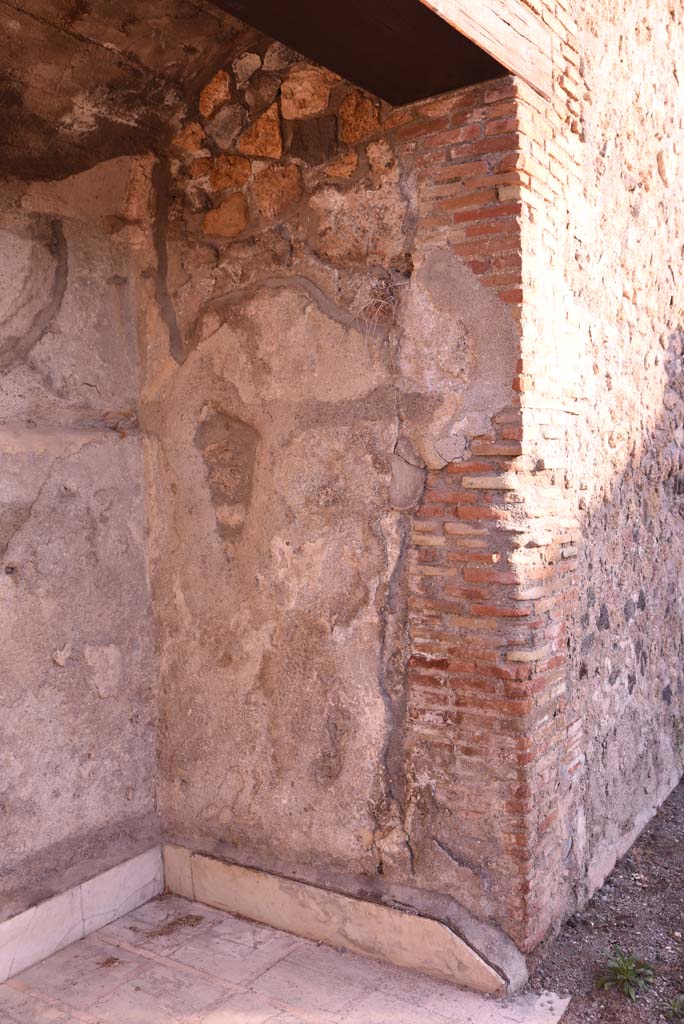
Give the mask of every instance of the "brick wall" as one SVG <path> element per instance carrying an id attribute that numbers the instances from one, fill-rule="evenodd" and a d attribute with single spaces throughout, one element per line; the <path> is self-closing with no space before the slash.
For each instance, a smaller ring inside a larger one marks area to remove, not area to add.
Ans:
<path id="1" fill-rule="evenodd" d="M 572 333 L 550 327 L 572 316 L 571 307 L 564 301 L 559 304 L 550 283 L 558 273 L 557 261 L 567 245 L 567 213 L 579 175 L 579 63 L 575 27 L 562 1 L 539 4 L 538 12 L 553 34 L 554 96 L 548 103 L 522 82 L 519 87 L 520 118 L 522 123 L 520 164 L 525 176 L 523 195 L 523 347 L 522 380 L 526 397 L 525 434 L 539 466 L 538 483 L 552 494 L 556 521 L 550 525 L 553 538 L 548 561 L 555 564 L 549 575 L 548 600 L 559 629 L 555 645 L 558 672 L 553 689 L 548 691 L 548 713 L 543 734 L 539 736 L 534 801 L 536 813 L 531 822 L 534 850 L 534 896 L 528 924 L 528 946 L 533 947 L 570 909 L 564 864 L 573 841 L 567 813 L 577 791 L 579 774 L 584 759 L 582 721 L 568 696 L 569 676 L 568 652 L 572 641 L 572 610 L 576 601 L 576 571 L 581 539 L 581 523 L 567 486 L 567 439 L 577 412 L 572 342 L 566 347 L 559 339 Z M 561 546 L 560 563 L 550 553 Z"/>
<path id="2" fill-rule="evenodd" d="M 409 758 L 411 815 L 420 816 L 426 785 L 457 840 L 449 850 L 456 862 L 471 867 L 480 884 L 470 894 L 463 878 L 460 899 L 478 915 L 486 908 L 522 950 L 531 950 L 567 910 L 568 898 L 560 885 L 569 838 L 567 818 L 575 778 L 583 760 L 581 719 L 567 702 L 569 625 L 574 604 L 580 522 L 565 489 L 566 436 L 574 411 L 565 363 L 535 326 L 535 309 L 539 304 L 548 316 L 548 300 L 530 268 L 534 246 L 553 254 L 562 248 L 569 186 L 577 180 L 578 59 L 571 25 L 562 11 L 543 14 L 554 34 L 557 94 L 551 107 L 525 85 L 511 78 L 469 89 L 445 100 L 394 113 L 398 146 L 415 167 L 420 190 L 416 249 L 447 245 L 508 307 L 519 326 L 519 361 L 512 402 L 494 417 L 485 435 L 469 438 L 465 459 L 430 472 L 424 499 L 413 525 L 410 584 Z M 551 212 L 541 232 L 538 214 L 542 203 Z"/>
<path id="3" fill-rule="evenodd" d="M 406 161 L 415 168 L 419 191 L 419 213 L 416 241 L 417 246 L 448 245 L 476 275 L 514 309 L 521 300 L 521 272 L 519 174 L 517 167 L 518 135 L 516 89 L 512 79 L 504 79 L 460 91 L 454 95 L 394 111 L 385 123 Z"/>
<path id="4" fill-rule="evenodd" d="M 411 636 L 410 711 L 413 772 L 415 779 L 433 778 L 434 795 L 459 837 L 457 858 L 475 867 L 495 916 L 523 950 L 536 945 L 560 910 L 553 889 L 558 876 L 558 771 L 560 746 L 567 752 L 565 764 L 571 774 L 577 763 L 577 730 L 565 715 L 566 615 L 577 551 L 578 523 L 568 510 L 556 479 L 563 465 L 557 449 L 561 417 L 538 388 L 533 349 L 521 329 L 519 372 L 513 383 L 516 399 L 496 416 L 486 436 L 469 439 L 467 459 L 430 474 L 424 501 L 414 524 L 411 570 Z M 422 126 L 418 163 L 422 202 L 417 245 L 448 245 L 499 296 L 522 326 L 526 309 L 523 270 L 526 219 L 533 215 L 534 146 L 519 83 L 506 80 L 460 93 L 451 121 L 425 143 L 426 128 Z M 412 797 L 420 806 L 420 786 Z"/>
<path id="5" fill-rule="evenodd" d="M 563 0 L 531 0 L 530 7 L 546 22 L 553 37 L 554 95 L 548 102 L 521 81 L 501 83 L 515 140 L 510 156 L 487 168 L 497 194 L 483 192 L 485 216 L 463 195 L 479 226 L 465 237 L 459 220 L 445 227 L 431 209 L 419 235 L 451 244 L 481 278 L 498 287 L 496 261 L 507 260 L 504 297 L 520 322 L 519 400 L 497 424 L 496 438 L 470 444 L 473 462 L 434 475 L 415 527 L 412 702 L 413 734 L 419 771 L 427 772 L 431 743 L 442 743 L 443 785 L 475 861 L 486 850 L 511 933 L 522 949 L 532 949 L 554 924 L 588 899 L 681 775 L 684 758 L 684 684 L 677 660 L 683 644 L 679 483 L 684 457 L 676 424 L 683 411 L 680 380 L 682 305 L 676 286 L 681 238 L 681 197 L 673 167 L 684 146 L 681 88 L 673 71 L 682 42 L 682 25 L 672 2 L 629 3 L 619 16 L 609 3 L 592 10 Z M 467 145 L 487 147 L 491 125 L 458 149 L 465 162 Z M 481 115 L 470 110 L 462 119 L 469 130 Z M 516 204 L 499 217 L 496 202 Z"/>

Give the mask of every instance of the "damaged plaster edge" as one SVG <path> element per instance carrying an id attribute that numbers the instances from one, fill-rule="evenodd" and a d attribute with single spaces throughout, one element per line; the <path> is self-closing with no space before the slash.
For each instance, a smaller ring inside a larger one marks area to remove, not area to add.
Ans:
<path id="1" fill-rule="evenodd" d="M 135 425 L 130 425 L 130 421 L 122 413 L 111 426 L 98 426 L 86 427 L 64 426 L 57 423 L 38 428 L 24 427 L 7 427 L 0 424 L 0 450 L 4 456 L 29 454 L 62 457 L 75 455 L 88 445 L 101 443 L 113 439 L 120 441 L 140 438 L 140 432 Z M 125 428 L 117 429 L 120 423 L 125 424 Z"/>
<path id="2" fill-rule="evenodd" d="M 49 330 L 60 312 L 66 292 L 69 273 L 68 249 L 63 227 L 59 219 L 50 219 L 50 232 L 51 236 L 48 247 L 54 261 L 53 277 L 49 295 L 44 305 L 35 313 L 32 323 L 23 336 L 8 336 L 3 342 L 3 347 L 0 353 L 0 371 L 7 371 L 27 358 L 32 350 Z"/>
<path id="3" fill-rule="evenodd" d="M 325 316 L 346 328 L 361 330 L 367 335 L 384 337 L 386 331 L 381 327 L 365 321 L 356 313 L 351 312 L 331 299 L 320 286 L 304 274 L 298 273 L 270 274 L 258 277 L 247 285 L 214 296 L 205 303 L 202 312 L 193 326 L 191 333 L 195 333 L 203 313 L 225 307 L 237 306 L 252 301 L 264 291 L 273 292 L 289 289 L 296 289 L 308 298 Z"/>
<path id="4" fill-rule="evenodd" d="M 470 945 L 445 924 L 431 917 L 394 908 L 259 870 L 225 862 L 177 845 L 164 844 L 163 851 L 167 890 L 175 894 L 305 938 L 419 972 L 488 995 L 501 996 L 512 990 L 505 978 Z"/>
<path id="5" fill-rule="evenodd" d="M 29 908 L 0 923 L 0 984 L 47 958 L 63 948 L 132 911 L 164 891 L 162 848 L 157 845 L 147 851 Z"/>

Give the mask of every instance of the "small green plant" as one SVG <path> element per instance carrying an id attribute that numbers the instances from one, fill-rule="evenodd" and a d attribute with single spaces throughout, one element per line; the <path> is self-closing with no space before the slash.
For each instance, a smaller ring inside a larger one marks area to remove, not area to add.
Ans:
<path id="1" fill-rule="evenodd" d="M 668 1020 L 684 1020 L 684 994 L 678 994 L 670 1000 L 663 1006 L 661 1011 Z"/>
<path id="2" fill-rule="evenodd" d="M 616 989 L 628 997 L 631 1001 L 635 1001 L 639 993 L 649 988 L 655 980 L 655 972 L 653 967 L 647 962 L 628 954 L 616 945 L 613 950 L 607 952 L 607 960 L 604 972 L 598 980 L 597 984 L 600 989 L 608 990 Z"/>

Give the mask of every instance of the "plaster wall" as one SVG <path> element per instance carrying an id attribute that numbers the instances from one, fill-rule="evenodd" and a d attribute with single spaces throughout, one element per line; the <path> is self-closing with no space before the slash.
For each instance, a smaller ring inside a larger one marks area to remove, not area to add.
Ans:
<path id="1" fill-rule="evenodd" d="M 144 365 L 141 406 L 149 499 L 150 568 L 161 646 L 160 717 L 160 808 L 166 836 L 176 844 L 350 893 L 412 907 L 463 928 L 498 937 L 503 881 L 482 882 L 478 868 L 451 851 L 459 845 L 459 812 L 441 814 L 425 796 L 427 782 L 412 752 L 417 741 L 409 716 L 410 605 L 422 583 L 410 575 L 433 541 L 412 532 L 428 472 L 438 477 L 452 461 L 465 459 L 470 439 L 492 431 L 492 419 L 511 403 L 520 336 L 514 309 L 497 293 L 511 288 L 504 268 L 492 288 L 440 239 L 437 225 L 449 221 L 450 184 L 434 179 L 472 120 L 483 140 L 485 123 L 500 124 L 509 100 L 505 90 L 477 90 L 397 112 L 263 37 L 229 58 L 207 83 L 172 143 L 170 158 L 151 171 L 156 222 L 139 252 L 139 332 Z M 494 165 L 509 158 L 514 139 L 504 118 L 500 138 L 487 140 L 487 157 Z M 474 222 L 482 205 L 500 202 L 486 193 L 472 198 Z M 456 181 L 479 172 L 470 165 L 453 173 Z M 467 784 L 459 801 L 464 806 L 477 799 Z"/>
<path id="2" fill-rule="evenodd" d="M 121 78 L 77 94 L 84 53 L 57 46 L 61 31 L 73 38 L 73 12 L 32 32 L 33 8 L 22 30 L 9 37 L 26 135 L 27 163 L 9 146 L 3 154 L 11 170 L 48 179 L 149 141 L 156 154 L 97 163 L 87 175 L 7 187 L 13 218 L 28 217 L 47 239 L 30 261 L 46 263 L 48 289 L 26 331 L 9 329 L 7 346 L 24 377 L 7 415 L 39 426 L 54 448 L 65 430 L 80 437 L 95 432 L 138 455 L 138 424 L 144 441 L 149 563 L 159 647 L 159 810 L 166 835 L 188 846 L 347 892 L 414 908 L 449 923 L 520 975 L 522 961 L 496 927 L 506 920 L 506 857 L 490 878 L 468 851 L 481 841 L 469 828 L 479 795 L 472 773 L 453 770 L 452 809 L 425 798 L 432 783 L 423 766 L 455 741 L 451 722 L 444 737 L 429 721 L 441 700 L 455 717 L 458 695 L 431 695 L 421 664 L 408 666 L 428 622 L 449 634 L 462 601 L 435 593 L 433 545 L 449 545 L 432 535 L 434 515 L 418 523 L 426 481 L 446 499 L 449 464 L 466 464 L 471 439 L 495 434 L 494 419 L 515 400 L 512 388 L 519 351 L 517 206 L 489 187 L 491 174 L 506 175 L 517 145 L 509 81 L 396 111 L 275 42 L 231 21 L 201 70 L 171 47 L 166 56 L 152 45 L 147 16 Z M 75 873 L 87 872 L 92 838 L 119 860 L 117 801 L 102 799 L 109 753 L 92 803 L 109 809 L 86 835 L 64 823 L 64 844 L 36 854 L 27 878 L 53 873 L 80 848 Z M 35 360 L 74 283 L 65 273 L 83 248 L 74 352 L 64 345 L 46 369 Z M 36 39 L 63 68 L 63 92 L 36 94 L 24 80 Z M 125 632 L 131 637 L 134 613 L 147 615 L 145 580 L 137 571 L 106 590 L 122 603 Z M 79 29 L 85 41 L 121 51 L 121 36 L 96 3 Z M 142 374 L 118 363 L 112 379 L 91 372 L 92 355 L 105 345 L 111 362 L 138 344 Z M 137 469 L 102 458 L 102 474 L 115 473 L 139 523 Z M 166 77 L 131 99 L 139 64 Z M 141 729 L 137 777 L 148 783 L 149 734 Z M 166 121 L 159 127 L 144 98 L 162 96 Z M 55 656 L 75 669 L 79 658 L 65 642 Z M 132 723 L 140 722 L 137 683 L 131 687 Z M 44 121 L 57 125 L 53 164 Z M 460 252 L 443 231 L 453 220 Z M 458 618 L 465 630 L 495 627 Z M 97 293 L 99 303 L 85 311 L 85 295 Z M 20 836 L 28 862 L 33 840 Z M 129 132 L 107 126 L 132 119 Z M 75 115 L 98 104 L 92 119 Z M 98 728 L 114 735 L 105 714 Z M 14 859 L 7 872 L 21 878 Z"/>
<path id="3" fill-rule="evenodd" d="M 129 162 L 123 159 L 71 180 L 45 185 L 4 182 L 0 227 L 0 609 L 0 920 L 152 846 L 159 836 L 154 797 L 154 713 L 152 703 L 155 663 L 146 569 L 141 447 L 137 424 L 138 365 L 128 291 L 128 254 L 111 231 L 124 204 Z"/>

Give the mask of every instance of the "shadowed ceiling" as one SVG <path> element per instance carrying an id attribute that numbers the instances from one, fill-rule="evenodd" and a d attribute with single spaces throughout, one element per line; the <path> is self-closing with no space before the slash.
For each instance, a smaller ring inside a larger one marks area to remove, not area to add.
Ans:
<path id="1" fill-rule="evenodd" d="M 506 74 L 500 64 L 417 0 L 347 0 L 339 6 L 324 0 L 215 0 L 218 6 L 394 105 L 401 105 Z"/>
<path id="2" fill-rule="evenodd" d="M 262 32 L 396 105 L 504 74 L 499 64 L 417 0 L 347 0 L 338 7 L 325 0 L 37 0 L 0 0 L 0 175 L 25 179 L 61 178 L 115 156 L 163 150 L 201 89 L 218 67 L 228 66 L 237 52 L 269 45 Z"/>

